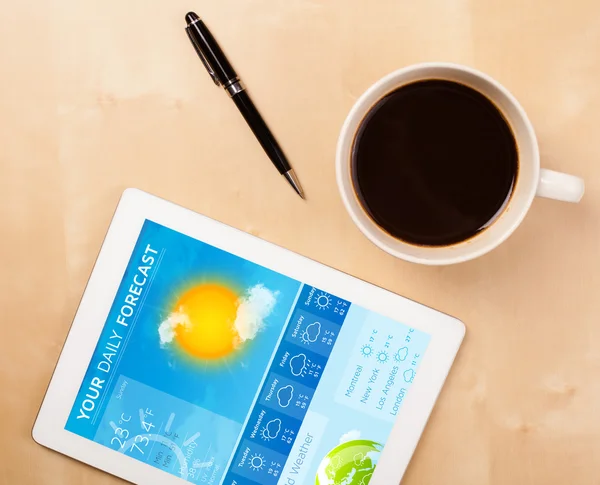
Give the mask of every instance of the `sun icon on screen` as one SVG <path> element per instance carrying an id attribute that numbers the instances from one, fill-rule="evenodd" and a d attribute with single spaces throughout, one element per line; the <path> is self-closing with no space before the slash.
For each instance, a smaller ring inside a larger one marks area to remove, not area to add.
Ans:
<path id="1" fill-rule="evenodd" d="M 252 455 L 249 461 L 249 467 L 254 471 L 259 471 L 263 469 L 265 465 L 265 457 L 258 453 L 254 453 L 256 454 Z"/>
<path id="2" fill-rule="evenodd" d="M 377 362 L 383 364 L 387 362 L 389 358 L 389 355 L 384 351 L 379 351 L 376 356 Z"/>
<path id="3" fill-rule="evenodd" d="M 373 353 L 373 349 L 371 345 L 367 344 L 366 344 L 361 347 L 361 352 L 364 357 L 370 357 Z"/>
<path id="4" fill-rule="evenodd" d="M 222 357 L 231 353 L 238 342 L 239 336 L 234 326 L 237 313 L 237 306 L 238 296 L 230 289 L 224 286 L 216 284 L 203 284 L 193 288 L 183 295 L 176 304 L 177 313 L 186 317 L 186 324 L 176 326 L 175 331 L 175 338 L 178 344 L 188 353 L 193 356 L 209 359 Z"/>
<path id="5" fill-rule="evenodd" d="M 315 304 L 319 310 L 325 310 L 331 307 L 331 295 L 328 294 L 324 292 L 320 292 L 315 301 Z"/>

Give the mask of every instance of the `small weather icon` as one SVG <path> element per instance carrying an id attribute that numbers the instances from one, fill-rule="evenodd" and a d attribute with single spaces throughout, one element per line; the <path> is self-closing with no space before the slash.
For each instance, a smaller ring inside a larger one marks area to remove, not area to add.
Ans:
<path id="1" fill-rule="evenodd" d="M 365 455 L 361 452 L 355 454 L 353 459 L 354 463 L 356 466 L 360 466 L 364 463 L 365 459 Z"/>
<path id="2" fill-rule="evenodd" d="M 316 297 L 315 302 L 316 307 L 321 310 L 325 310 L 331 307 L 331 295 L 328 295 L 330 294 L 324 292 L 320 292 L 318 296 Z"/>
<path id="3" fill-rule="evenodd" d="M 261 436 L 263 440 L 268 441 L 276 439 L 280 432 L 282 423 L 280 419 L 276 417 L 276 419 L 271 420 L 265 425 L 261 431 Z"/>
<path id="4" fill-rule="evenodd" d="M 314 343 L 317 339 L 320 334 L 321 330 L 321 326 L 320 322 L 314 322 L 307 326 L 305 330 L 301 335 L 301 339 L 304 344 Z"/>
<path id="5" fill-rule="evenodd" d="M 365 357 L 370 357 L 373 353 L 373 349 L 371 345 L 367 344 L 366 344 L 361 347 L 361 354 Z"/>
<path id="6" fill-rule="evenodd" d="M 279 405 L 283 408 L 288 407 L 292 400 L 293 396 L 293 386 L 287 385 L 277 390 L 277 397 Z"/>
<path id="7" fill-rule="evenodd" d="M 295 356 L 290 360 L 290 364 L 291 372 L 294 376 L 304 376 L 306 372 L 306 366 L 307 358 L 305 354 L 300 354 Z"/>
<path id="8" fill-rule="evenodd" d="M 389 358 L 389 357 L 388 353 L 382 350 L 383 351 L 379 351 L 376 356 L 377 362 L 383 364 L 387 362 Z"/>
<path id="9" fill-rule="evenodd" d="M 397 363 L 398 362 L 404 361 L 407 357 L 408 353 L 408 348 L 406 347 L 401 347 L 394 355 L 394 359 Z"/>
<path id="10" fill-rule="evenodd" d="M 413 380 L 415 375 L 415 371 L 413 369 L 409 369 L 405 371 L 403 375 L 405 382 L 410 383 L 412 383 Z"/>
<path id="11" fill-rule="evenodd" d="M 251 457 L 249 461 L 249 467 L 254 471 L 259 471 L 263 469 L 265 465 L 265 457 L 262 455 L 258 453 L 254 453 Z"/>

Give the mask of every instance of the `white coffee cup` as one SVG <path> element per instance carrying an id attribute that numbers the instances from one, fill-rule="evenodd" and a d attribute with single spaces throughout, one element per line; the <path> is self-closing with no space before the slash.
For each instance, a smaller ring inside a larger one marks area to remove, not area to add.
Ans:
<path id="1" fill-rule="evenodd" d="M 579 202 L 584 192 L 584 181 L 576 176 L 540 168 L 540 156 L 535 132 L 524 110 L 512 94 L 495 80 L 485 74 L 468 67 L 446 63 L 427 63 L 409 66 L 391 73 L 375 83 L 357 100 L 344 122 L 338 141 L 336 157 L 337 183 L 345 206 L 356 225 L 377 246 L 395 256 L 411 262 L 432 265 L 445 265 L 467 261 L 487 253 L 507 239 L 521 223 L 528 211 L 535 196 L 550 198 L 570 202 Z M 384 96 L 404 85 L 425 79 L 440 79 L 454 81 L 468 86 L 485 95 L 500 109 L 512 128 L 517 144 L 519 156 L 519 172 L 509 201 L 502 213 L 487 228 L 468 240 L 448 246 L 422 246 L 411 244 L 395 238 L 378 226 L 363 208 L 356 194 L 352 178 L 351 156 L 355 136 L 366 114 Z"/>

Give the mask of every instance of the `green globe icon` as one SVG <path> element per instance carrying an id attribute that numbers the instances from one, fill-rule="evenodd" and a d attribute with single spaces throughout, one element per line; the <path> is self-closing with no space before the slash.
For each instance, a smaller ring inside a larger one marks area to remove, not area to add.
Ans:
<path id="1" fill-rule="evenodd" d="M 330 451 L 322 460 L 317 471 L 316 481 L 316 485 L 368 485 L 373 474 L 383 447 L 382 445 L 376 442 L 368 440 L 352 440 L 341 444 Z"/>

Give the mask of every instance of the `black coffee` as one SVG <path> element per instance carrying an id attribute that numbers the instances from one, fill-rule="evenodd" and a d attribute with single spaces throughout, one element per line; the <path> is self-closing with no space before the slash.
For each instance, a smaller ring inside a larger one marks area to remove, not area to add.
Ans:
<path id="1" fill-rule="evenodd" d="M 404 86 L 384 97 L 368 113 L 355 137 L 352 155 L 352 168 L 354 185 L 364 208 L 377 224 L 394 237 L 416 245 L 443 246 L 466 240 L 486 228 L 495 218 L 508 200 L 518 172 L 518 151 L 512 131 L 499 109 L 482 94 L 464 85 L 444 80 L 425 80 Z"/>

